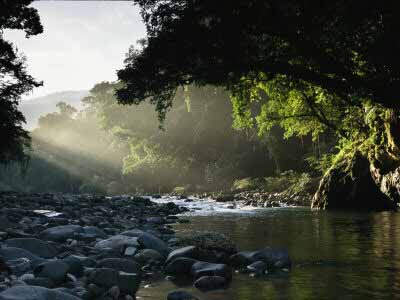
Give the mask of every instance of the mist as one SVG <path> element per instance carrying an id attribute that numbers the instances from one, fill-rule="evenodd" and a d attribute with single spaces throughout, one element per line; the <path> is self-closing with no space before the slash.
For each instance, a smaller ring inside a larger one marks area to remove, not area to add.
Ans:
<path id="1" fill-rule="evenodd" d="M 273 176 L 276 172 L 294 168 L 300 171 L 305 169 L 305 165 L 295 162 L 300 157 L 307 154 L 310 149 L 293 140 L 285 141 L 279 129 L 275 134 L 275 148 L 279 145 L 286 153 L 276 154 L 266 140 L 260 140 L 255 131 L 237 131 L 232 128 L 232 107 L 228 94 L 221 89 L 211 87 L 205 88 L 188 87 L 178 91 L 171 109 L 165 122 L 160 123 L 152 105 L 147 103 L 132 107 L 118 104 L 114 95 L 117 83 L 102 82 L 94 86 L 80 104 L 71 101 L 75 106 L 65 102 L 58 102 L 53 112 L 44 114 L 36 121 L 38 125 L 31 132 L 32 141 L 31 160 L 23 174 L 19 174 L 17 165 L 2 171 L 0 178 L 3 189 L 37 192 L 53 192 L 121 194 L 142 192 L 153 193 L 180 191 L 191 192 L 200 192 L 229 189 L 235 180 L 250 177 Z"/>

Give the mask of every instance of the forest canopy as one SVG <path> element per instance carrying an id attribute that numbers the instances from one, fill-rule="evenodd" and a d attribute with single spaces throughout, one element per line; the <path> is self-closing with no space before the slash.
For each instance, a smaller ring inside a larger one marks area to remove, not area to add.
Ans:
<path id="1" fill-rule="evenodd" d="M 280 76 L 301 88 L 305 83 L 319 87 L 350 105 L 359 105 L 364 98 L 391 108 L 398 107 L 397 87 L 400 79 L 400 62 L 397 54 L 400 47 L 397 37 L 400 27 L 396 13 L 399 7 L 398 1 L 297 1 L 293 0 L 249 1 L 217 1 L 170 1 L 136 0 L 142 9 L 142 15 L 147 27 L 148 36 L 142 51 L 131 51 L 125 68 L 118 73 L 119 77 L 126 85 L 117 92 L 121 103 L 135 103 L 148 99 L 157 105 L 157 109 L 162 116 L 171 104 L 170 100 L 178 86 L 194 83 L 201 85 L 210 84 L 225 87 L 230 90 L 246 88 L 246 81 L 268 81 Z"/>

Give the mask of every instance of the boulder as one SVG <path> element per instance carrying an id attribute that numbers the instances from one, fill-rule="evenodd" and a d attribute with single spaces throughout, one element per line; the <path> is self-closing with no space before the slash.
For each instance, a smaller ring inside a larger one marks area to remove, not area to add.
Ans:
<path id="1" fill-rule="evenodd" d="M 359 152 L 356 152 L 351 158 L 345 158 L 334 166 L 323 176 L 318 189 L 313 198 L 312 204 L 312 208 L 319 209 L 368 211 L 379 210 L 394 210 L 397 208 L 396 203 L 383 193 L 374 180 L 374 178 L 371 173 L 370 164 L 369 160 Z"/>
<path id="2" fill-rule="evenodd" d="M 140 284 L 140 275 L 135 274 L 120 272 L 116 270 L 108 268 L 101 268 L 93 270 L 90 274 L 88 278 L 89 282 L 104 288 L 109 289 L 117 285 L 121 291 L 125 293 L 130 293 L 128 294 L 134 295 L 138 289 Z"/>
<path id="3" fill-rule="evenodd" d="M 84 233 L 84 231 L 82 227 L 78 225 L 61 225 L 63 226 L 58 226 L 49 228 L 41 232 L 40 237 L 41 239 L 48 240 L 56 242 L 64 242 L 68 239 L 74 238 L 76 234 L 83 233 Z"/>
<path id="4" fill-rule="evenodd" d="M 120 234 L 123 235 L 130 237 L 137 237 L 137 238 L 144 233 L 144 231 L 137 229 L 130 229 L 132 230 L 125 231 Z"/>
<path id="5" fill-rule="evenodd" d="M 251 272 L 255 273 L 258 275 L 266 274 L 267 272 L 267 265 L 265 262 L 261 261 L 257 261 L 247 266 L 247 269 Z"/>
<path id="6" fill-rule="evenodd" d="M 83 275 L 84 267 L 83 262 L 85 258 L 73 255 L 71 255 L 62 259 L 62 262 L 68 265 L 68 273 L 72 274 L 75 276 L 80 277 Z"/>
<path id="7" fill-rule="evenodd" d="M 163 241 L 157 237 L 152 234 L 145 232 L 138 237 L 138 241 L 141 246 L 146 249 L 151 249 L 155 250 L 161 254 L 165 256 L 167 256 L 170 252 L 167 244 Z"/>
<path id="8" fill-rule="evenodd" d="M 137 250 L 137 248 L 132 246 L 128 246 L 124 251 L 123 255 L 126 256 L 134 256 L 136 254 Z"/>
<path id="9" fill-rule="evenodd" d="M 172 261 L 177 258 L 182 257 L 186 257 L 190 258 L 197 259 L 198 255 L 198 249 L 194 246 L 189 246 L 185 247 L 173 250 L 168 256 L 166 260 L 166 263 L 168 263 Z"/>
<path id="10" fill-rule="evenodd" d="M 218 202 L 231 202 L 235 200 L 235 198 L 233 194 L 222 194 L 215 197 L 215 201 Z"/>
<path id="11" fill-rule="evenodd" d="M 235 254 L 230 257 L 230 265 L 237 267 L 246 267 L 251 264 L 260 261 L 265 262 L 268 268 L 290 268 L 292 263 L 287 250 L 283 249 L 278 249 L 267 247 L 263 249 L 256 251 L 247 251 L 239 252 Z"/>
<path id="12" fill-rule="evenodd" d="M 163 264 L 165 261 L 165 257 L 158 252 L 158 251 L 151 249 L 146 249 L 139 251 L 134 257 L 135 261 L 136 261 L 143 265 L 146 264 L 150 263 L 159 264 Z"/>
<path id="13" fill-rule="evenodd" d="M 267 247 L 259 251 L 256 251 L 253 255 L 254 260 L 257 261 L 262 261 L 266 263 L 268 267 L 273 268 L 290 268 L 292 264 L 292 263 L 287 250 L 285 249 L 278 249 Z"/>
<path id="14" fill-rule="evenodd" d="M 190 274 L 192 269 L 192 266 L 198 261 L 190 258 L 179 257 L 181 258 L 177 258 L 172 261 L 166 266 L 165 271 L 167 274 L 177 276 L 177 277 L 182 276 L 186 276 Z"/>
<path id="15" fill-rule="evenodd" d="M 140 274 L 141 270 L 140 265 L 135 262 L 136 261 L 126 259 L 116 258 L 108 258 L 106 259 L 100 260 L 98 263 L 99 267 L 106 268 L 108 268 L 127 273 L 131 273 Z"/>
<path id="16" fill-rule="evenodd" d="M 253 255 L 255 251 L 241 251 L 231 256 L 230 259 L 229 264 L 235 267 L 243 267 L 255 262 L 254 258 L 251 256 Z"/>
<path id="17" fill-rule="evenodd" d="M 0 248 L 0 255 L 6 262 L 10 260 L 14 260 L 22 258 L 25 258 L 29 260 L 34 266 L 41 263 L 45 261 L 45 260 L 39 257 L 24 249 L 12 247 L 7 247 L 3 248 Z"/>
<path id="18" fill-rule="evenodd" d="M 95 244 L 95 248 L 98 249 L 112 249 L 116 250 L 125 248 L 126 247 L 139 247 L 138 238 L 134 237 L 130 237 L 125 235 L 116 235 L 104 240 L 99 241 Z"/>
<path id="19" fill-rule="evenodd" d="M 200 290 L 206 292 L 204 291 L 209 291 L 214 290 L 223 289 L 227 288 L 228 284 L 228 282 L 225 277 L 217 276 L 203 276 L 201 277 L 195 281 L 194 286 Z"/>
<path id="20" fill-rule="evenodd" d="M 94 226 L 86 226 L 84 227 L 83 228 L 83 232 L 78 232 L 75 237 L 76 238 L 80 240 L 94 240 L 98 238 L 106 238 L 107 236 L 104 231 Z"/>
<path id="21" fill-rule="evenodd" d="M 29 286 L 19 285 L 8 289 L 0 293 L 0 300 L 80 300 L 79 298 L 69 294 L 58 291 L 36 286 Z"/>
<path id="22" fill-rule="evenodd" d="M 196 279 L 197 279 L 204 276 L 218 276 L 226 278 L 227 280 L 231 280 L 232 278 L 232 271 L 230 267 L 224 264 L 217 264 L 205 262 L 197 262 L 195 263 L 194 263 L 191 269 L 191 275 Z"/>
<path id="23" fill-rule="evenodd" d="M 59 284 L 63 283 L 66 279 L 67 274 L 69 270 L 69 268 L 68 264 L 67 264 L 61 260 L 53 260 L 55 261 L 50 261 L 43 263 L 39 265 L 34 269 L 34 273 L 35 277 L 42 277 L 51 279 L 54 283 Z"/>
<path id="24" fill-rule="evenodd" d="M 40 257 L 48 259 L 49 258 L 53 258 L 57 255 L 57 251 L 53 246 L 46 242 L 35 238 L 17 238 L 13 239 L 9 239 L 5 241 L 6 246 L 19 248 L 27 250 L 32 253 Z"/>
<path id="25" fill-rule="evenodd" d="M 7 264 L 13 275 L 20 276 L 28 272 L 32 269 L 31 261 L 29 259 L 25 258 L 17 258 L 19 259 L 11 260 L 7 261 Z"/>

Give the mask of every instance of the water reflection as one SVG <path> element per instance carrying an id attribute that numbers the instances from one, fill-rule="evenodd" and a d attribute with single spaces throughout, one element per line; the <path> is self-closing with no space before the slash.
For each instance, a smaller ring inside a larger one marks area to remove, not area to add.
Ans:
<path id="1" fill-rule="evenodd" d="M 283 299 L 400 299 L 400 213 L 377 213 L 365 214 L 330 212 L 318 212 L 307 209 L 276 209 L 261 211 L 251 215 L 226 214 L 220 215 L 191 217 L 192 223 L 175 226 L 179 233 L 187 234 L 194 230 L 207 230 L 218 231 L 231 236 L 241 250 L 253 250 L 268 246 L 287 248 L 294 262 L 293 270 L 289 274 L 255 279 L 250 278 L 246 275 L 236 275 L 228 290 L 203 294 L 188 286 L 181 289 L 191 291 L 201 299 L 238 300 Z M 154 288 L 142 289 L 137 296 L 147 299 L 166 299 L 167 292 L 178 289 L 173 283 L 163 281 L 156 284 Z"/>

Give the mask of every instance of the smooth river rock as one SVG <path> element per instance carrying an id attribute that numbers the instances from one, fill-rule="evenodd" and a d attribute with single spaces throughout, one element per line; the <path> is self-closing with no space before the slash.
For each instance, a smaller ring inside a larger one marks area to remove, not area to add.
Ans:
<path id="1" fill-rule="evenodd" d="M 196 279 L 197 279 L 204 276 L 218 276 L 226 278 L 227 280 L 231 280 L 232 278 L 232 271 L 230 267 L 224 264 L 217 264 L 205 262 L 197 262 L 195 263 L 194 263 L 191 269 L 191 275 Z"/>
<path id="2" fill-rule="evenodd" d="M 166 260 L 166 263 L 168 263 L 172 261 L 177 258 L 181 257 L 185 257 L 190 258 L 197 259 L 198 255 L 198 251 L 197 247 L 193 246 L 188 246 L 186 247 L 185 247 L 173 250 L 168 256 Z"/>
<path id="3" fill-rule="evenodd" d="M 0 255 L 6 262 L 10 260 L 15 260 L 19 259 L 24 258 L 28 259 L 33 265 L 36 265 L 41 263 L 45 261 L 45 260 L 39 257 L 24 249 L 12 247 L 6 247 L 4 248 L 0 248 Z"/>
<path id="4" fill-rule="evenodd" d="M 165 270 L 166 274 L 173 275 L 179 277 L 183 277 L 191 274 L 192 266 L 199 261 L 189 258 L 181 257 L 175 259 L 166 266 Z"/>
<path id="5" fill-rule="evenodd" d="M 47 242 L 34 238 L 17 238 L 13 239 L 9 239 L 5 241 L 6 246 L 24 249 L 40 257 L 48 259 L 49 258 L 54 258 L 57 254 L 57 250 L 51 245 Z"/>
<path id="6" fill-rule="evenodd" d="M 67 240 L 67 239 L 74 238 L 75 234 L 81 233 L 85 232 L 81 226 L 77 225 L 61 225 L 63 226 L 58 226 L 49 228 L 43 231 L 39 236 L 43 239 L 48 240 L 56 242 L 63 242 Z"/>
<path id="7" fill-rule="evenodd" d="M 133 273 L 138 274 L 141 272 L 140 265 L 134 261 L 132 260 L 117 258 L 109 258 L 98 261 L 98 265 L 99 267 L 106 268 L 115 269 L 115 270 L 127 273 Z"/>
<path id="8" fill-rule="evenodd" d="M 42 277 L 51 279 L 54 283 L 59 284 L 63 283 L 65 281 L 69 268 L 68 264 L 67 264 L 61 260 L 53 260 L 55 261 L 51 261 L 43 263 L 39 265 L 34 269 L 34 273 L 35 277 Z"/>
<path id="9" fill-rule="evenodd" d="M 116 270 L 108 268 L 100 268 L 92 271 L 89 276 L 89 282 L 102 287 L 109 289 L 114 286 L 118 286 L 121 291 L 134 295 L 138 289 L 140 284 L 141 278 L 140 280 L 140 275 L 136 274 L 120 272 Z"/>
<path id="10" fill-rule="evenodd" d="M 146 249 L 151 249 L 155 250 L 166 257 L 168 256 L 169 252 L 170 252 L 167 244 L 163 241 L 157 237 L 152 234 L 145 232 L 139 236 L 138 241 L 141 246 Z"/>
<path id="11" fill-rule="evenodd" d="M 246 267 L 251 264 L 255 262 L 260 261 L 266 263 L 267 267 L 272 269 L 277 268 L 290 268 L 292 263 L 287 250 L 285 249 L 278 249 L 267 247 L 263 249 L 256 251 L 247 251 L 239 252 L 235 254 L 230 257 L 230 264 L 236 267 Z"/>
<path id="12" fill-rule="evenodd" d="M 96 243 L 95 248 L 98 249 L 121 249 L 125 247 L 138 247 L 139 245 L 138 238 L 134 237 L 130 237 L 125 235 L 116 235 L 106 239 L 102 240 Z"/>
<path id="13" fill-rule="evenodd" d="M 79 298 L 69 294 L 58 291 L 36 286 L 27 286 L 19 285 L 21 286 L 16 286 L 6 290 L 0 293 L 0 300 L 80 300 Z"/>

